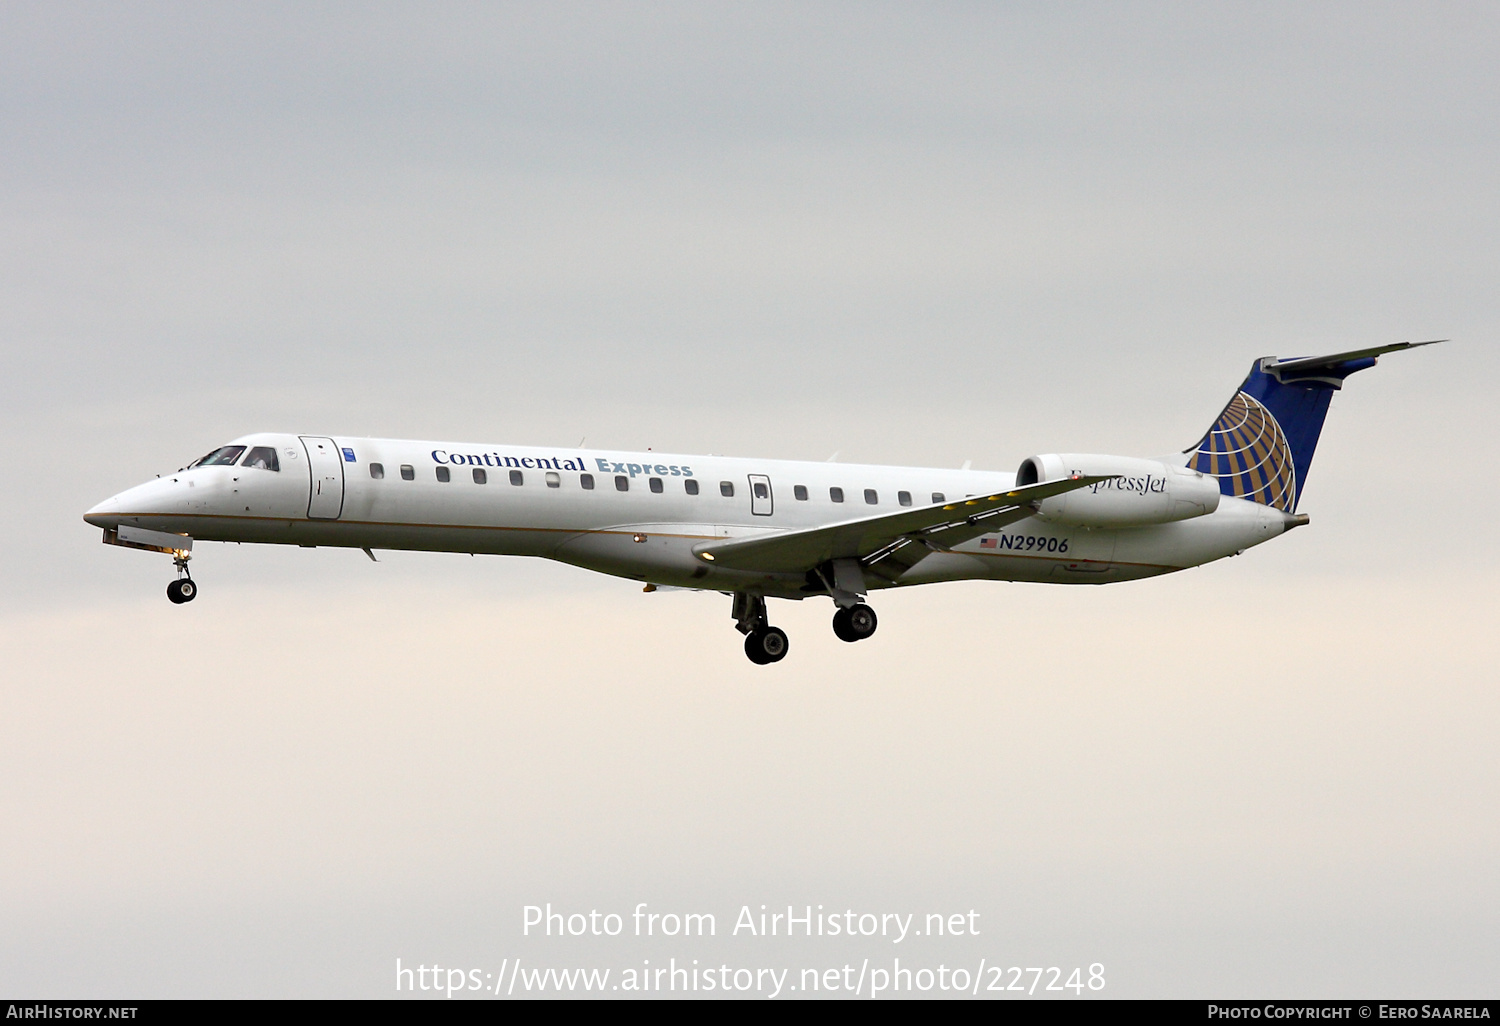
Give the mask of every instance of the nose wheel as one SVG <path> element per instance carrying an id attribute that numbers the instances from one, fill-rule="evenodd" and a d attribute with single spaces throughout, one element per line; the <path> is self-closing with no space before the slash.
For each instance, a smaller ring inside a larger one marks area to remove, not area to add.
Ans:
<path id="1" fill-rule="evenodd" d="M 833 631 L 839 639 L 851 643 L 866 639 L 873 635 L 878 625 L 878 619 L 873 609 L 867 605 L 861 603 L 848 608 L 842 608 L 836 611 L 833 620 Z"/>
<path id="2" fill-rule="evenodd" d="M 197 588 L 195 582 L 191 579 L 187 566 L 187 559 L 183 557 L 178 557 L 173 560 L 180 576 L 166 587 L 167 596 L 173 604 L 180 604 L 191 602 L 197 595 Z"/>

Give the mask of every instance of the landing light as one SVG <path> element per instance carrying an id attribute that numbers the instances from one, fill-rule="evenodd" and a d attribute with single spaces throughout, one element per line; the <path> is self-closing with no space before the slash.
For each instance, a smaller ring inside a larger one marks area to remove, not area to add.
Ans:
<path id="1" fill-rule="evenodd" d="M 711 553 L 705 552 L 700 554 L 703 559 L 709 561 L 714 561 L 715 557 Z"/>

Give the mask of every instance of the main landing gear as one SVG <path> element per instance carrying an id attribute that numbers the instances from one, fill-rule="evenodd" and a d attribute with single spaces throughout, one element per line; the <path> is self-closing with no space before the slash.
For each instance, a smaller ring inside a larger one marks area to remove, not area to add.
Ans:
<path id="1" fill-rule="evenodd" d="M 173 562 L 180 576 L 166 587 L 167 596 L 172 603 L 179 604 L 190 602 L 196 597 L 198 590 L 188 571 L 186 556 L 176 556 Z"/>
<path id="2" fill-rule="evenodd" d="M 779 661 L 786 656 L 789 646 L 789 640 L 785 632 L 779 628 L 768 625 L 751 631 L 745 638 L 745 652 L 750 660 L 759 665 L 763 665 Z"/>
<path id="3" fill-rule="evenodd" d="M 768 624 L 764 596 L 735 592 L 733 611 L 737 627 L 745 636 L 744 646 L 747 657 L 759 666 L 780 661 L 786 655 L 789 648 L 789 641 L 785 631 Z"/>
<path id="4" fill-rule="evenodd" d="M 851 607 L 837 609 L 832 622 L 834 633 L 840 640 L 851 643 L 866 639 L 874 634 L 878 625 L 878 619 L 873 609 L 867 605 L 860 603 Z"/>
<path id="5" fill-rule="evenodd" d="M 780 661 L 787 654 L 789 643 L 786 632 L 767 623 L 766 604 L 763 596 L 736 592 L 733 596 L 733 612 L 737 628 L 745 637 L 744 647 L 747 657 L 759 666 Z M 871 637 L 876 631 L 878 619 L 873 609 L 863 602 L 837 610 L 833 619 L 833 628 L 837 637 L 846 642 L 857 642 Z"/>

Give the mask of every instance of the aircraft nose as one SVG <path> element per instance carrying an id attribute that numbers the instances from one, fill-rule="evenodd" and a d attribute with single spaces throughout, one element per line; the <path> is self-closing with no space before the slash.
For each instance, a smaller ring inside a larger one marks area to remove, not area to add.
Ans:
<path id="1" fill-rule="evenodd" d="M 84 513 L 83 519 L 91 525 L 102 528 L 114 528 L 118 526 L 118 515 L 122 508 L 118 496 L 114 496 L 92 507 Z"/>
<path id="2" fill-rule="evenodd" d="M 117 528 L 121 520 L 128 516 L 132 518 L 166 509 L 168 504 L 170 485 L 158 479 L 132 487 L 94 506 L 83 514 L 85 521 L 96 527 L 107 528 Z"/>

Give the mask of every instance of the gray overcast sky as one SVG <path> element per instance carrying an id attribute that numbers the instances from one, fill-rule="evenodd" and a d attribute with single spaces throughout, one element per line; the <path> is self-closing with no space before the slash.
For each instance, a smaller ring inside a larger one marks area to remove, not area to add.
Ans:
<path id="1" fill-rule="evenodd" d="M 1500 962 L 1497 807 L 1494 478 L 1470 450 L 1492 431 L 1500 204 L 1500 12 L 1485 4 L 48 5 L 0 6 L 0 514 L 11 533 L 0 576 L 0 993 L 37 995 L 387 995 L 394 958 L 487 968 L 505 957 L 620 966 L 675 956 L 800 967 L 889 954 L 871 947 L 537 943 L 518 934 L 522 904 L 706 909 L 793 902 L 897 912 L 979 907 L 993 933 L 913 951 L 912 958 L 1108 966 L 1113 995 L 1495 995 Z M 565 567 L 504 560 L 204 546 L 194 565 L 205 595 L 190 608 L 164 602 L 165 562 L 103 547 L 78 515 L 93 502 L 248 431 L 275 429 L 656 449 L 1009 469 L 1035 451 L 1169 452 L 1196 440 L 1254 359 L 1436 336 L 1451 344 L 1387 359 L 1337 397 L 1303 503 L 1314 526 L 1239 559 L 1162 580 L 1099 590 L 963 585 L 881 597 L 882 634 L 868 646 L 839 646 L 813 603 L 784 610 L 794 652 L 771 675 L 744 664 L 721 596 L 656 595 Z"/>

